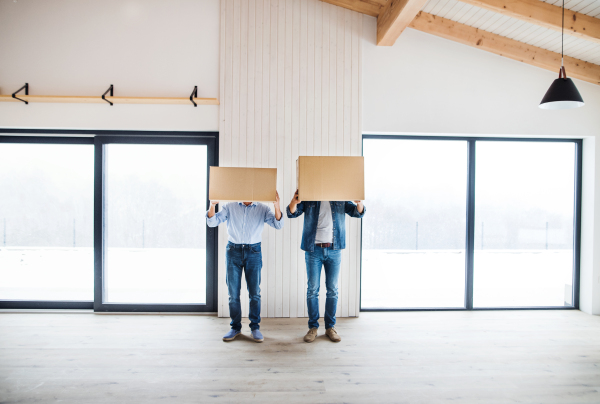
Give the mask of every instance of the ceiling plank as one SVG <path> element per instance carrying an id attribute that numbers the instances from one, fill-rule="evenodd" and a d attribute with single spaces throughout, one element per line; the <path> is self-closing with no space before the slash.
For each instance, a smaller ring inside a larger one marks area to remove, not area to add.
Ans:
<path id="1" fill-rule="evenodd" d="M 392 46 L 404 30 L 411 22 L 422 8 L 426 4 L 427 0 L 389 0 L 379 15 L 377 21 L 377 45 L 382 46 Z"/>
<path id="2" fill-rule="evenodd" d="M 560 32 L 562 27 L 562 8 L 537 0 L 459 0 L 462 2 L 489 10 L 533 24 Z M 600 19 L 565 9 L 565 33 L 583 39 L 595 42 L 600 44 Z"/>
<path id="3" fill-rule="evenodd" d="M 428 33 L 506 57 L 558 73 L 561 57 L 559 53 L 553 52 L 478 29 L 421 11 L 411 23 L 409 27 Z M 570 57 L 564 56 L 564 62 L 565 68 L 568 76 L 595 84 L 600 86 L 600 66 Z"/>
<path id="4" fill-rule="evenodd" d="M 365 14 L 376 17 L 379 15 L 385 3 L 385 0 L 322 0 L 321 1 L 341 7 L 349 9 L 360 13 Z"/>

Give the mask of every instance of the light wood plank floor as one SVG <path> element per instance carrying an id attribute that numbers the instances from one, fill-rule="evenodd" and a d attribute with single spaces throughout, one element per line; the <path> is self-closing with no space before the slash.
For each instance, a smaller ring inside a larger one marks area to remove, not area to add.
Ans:
<path id="1" fill-rule="evenodd" d="M 0 403 L 243 403 L 447 403 L 600 403 L 600 318 L 577 311 L 489 311 L 485 312 L 437 312 L 361 313 L 360 318 L 338 320 L 338 329 L 343 340 L 335 345 L 322 335 L 311 345 L 301 341 L 306 329 L 306 319 L 264 319 L 262 327 L 266 340 L 260 345 L 245 337 L 226 344 L 220 340 L 228 328 L 228 320 L 210 316 L 156 315 L 111 315 L 44 313 L 0 313 Z M 249 335 L 246 319 L 243 332 Z"/>

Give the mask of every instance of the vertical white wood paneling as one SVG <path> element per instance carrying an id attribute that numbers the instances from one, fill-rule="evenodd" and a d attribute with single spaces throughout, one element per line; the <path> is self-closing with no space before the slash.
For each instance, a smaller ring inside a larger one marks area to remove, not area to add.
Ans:
<path id="1" fill-rule="evenodd" d="M 277 116 L 276 112 L 277 104 L 277 89 L 276 85 L 277 81 L 277 23 L 278 15 L 277 0 L 265 0 L 264 5 L 264 13 L 265 26 L 263 29 L 263 42 L 265 49 L 265 53 L 263 56 L 263 86 L 264 90 L 263 94 L 265 101 L 263 115 L 263 120 L 268 129 L 263 132 L 263 136 L 264 142 L 267 146 L 265 159 L 269 167 L 277 167 L 276 157 L 277 151 Z M 277 233 L 282 233 L 269 227 L 270 236 L 269 241 L 269 296 L 268 316 L 275 317 L 276 285 L 276 272 L 277 264 L 276 257 L 277 251 L 276 247 Z M 282 192 L 281 186 L 278 182 L 278 191 Z"/>
<path id="2" fill-rule="evenodd" d="M 239 144 L 238 157 L 238 166 L 243 167 L 247 166 L 247 141 L 249 134 L 247 124 L 247 103 L 248 85 L 247 81 L 248 75 L 248 43 L 247 39 L 248 31 L 248 4 L 247 0 L 242 0 L 240 6 L 240 52 L 239 63 L 240 67 L 239 74 L 240 75 L 239 82 L 240 93 L 239 96 L 239 129 L 238 140 Z M 246 302 L 249 296 L 246 285 L 245 274 L 242 274 L 241 301 Z M 248 304 L 242 304 L 242 317 L 248 317 Z"/>
<path id="3" fill-rule="evenodd" d="M 284 91 L 285 89 L 284 104 L 285 134 L 284 139 L 284 154 L 283 171 L 284 177 L 284 194 L 289 195 L 292 187 L 290 182 L 293 178 L 293 175 L 291 162 L 292 158 L 293 130 L 292 126 L 293 84 L 293 12 L 294 0 L 286 0 L 285 5 L 285 47 L 284 52 L 285 56 L 284 63 L 285 68 L 284 75 Z M 291 229 L 294 225 L 288 221 L 288 225 L 284 229 L 283 251 L 284 263 L 282 279 L 283 283 L 282 292 L 283 297 L 282 308 L 282 317 L 289 317 L 290 293 L 290 273 L 292 268 L 291 257 Z"/>
<path id="4" fill-rule="evenodd" d="M 277 51 L 278 8 L 276 0 L 265 0 L 265 9 L 270 8 L 268 12 L 268 21 L 264 31 L 265 36 L 264 40 L 269 42 L 269 58 L 265 58 L 265 62 L 269 64 L 267 77 L 265 75 L 265 81 L 269 86 L 269 109 L 265 113 L 265 120 L 269 120 L 269 135 L 268 139 L 269 167 L 277 167 L 277 116 L 276 112 L 277 104 Z M 277 265 L 281 265 L 276 262 L 276 254 L 280 249 L 276 248 L 277 242 L 277 237 L 281 237 L 281 232 L 270 228 L 272 236 L 269 241 L 271 254 L 269 260 L 273 266 L 272 274 L 274 278 L 272 284 L 275 288 L 277 278 L 276 273 Z M 275 300 L 269 304 L 269 316 L 275 316 Z M 283 189 L 279 183 L 277 188 L 281 194 Z M 275 298 L 276 293 L 273 289 L 271 296 Z"/>
<path id="5" fill-rule="evenodd" d="M 231 165 L 235 167 L 239 166 L 240 132 L 240 128 L 239 124 L 240 120 L 240 65 L 241 61 L 240 52 L 241 39 L 240 35 L 240 22 L 241 6 L 242 0 L 234 0 L 233 9 L 233 39 L 232 88 L 232 115 L 231 119 L 232 123 L 231 142 Z"/>
<path id="6" fill-rule="evenodd" d="M 295 10 L 299 11 L 299 15 L 295 19 L 298 23 L 298 31 L 299 37 L 297 43 L 299 46 L 297 54 L 298 55 L 299 79 L 299 119 L 298 126 L 299 130 L 297 155 L 295 155 L 292 163 L 295 162 L 299 155 L 307 155 L 307 113 L 306 109 L 307 101 L 306 91 L 307 83 L 307 41 L 308 27 L 307 18 L 308 14 L 307 9 L 309 1 L 296 2 Z M 292 298 L 295 297 L 294 310 L 291 309 L 291 317 L 300 317 L 304 315 L 303 293 L 303 274 L 305 266 L 300 262 L 304 255 L 302 250 L 293 247 L 300 243 L 301 235 L 298 230 L 301 229 L 299 220 L 294 220 L 295 229 L 291 229 L 294 233 L 292 248 L 295 253 L 295 260 L 294 265 L 296 268 L 291 272 L 296 274 L 292 287 L 294 292 Z M 295 169 L 293 176 L 295 181 Z M 293 191 L 296 188 L 292 186 Z"/>
<path id="7" fill-rule="evenodd" d="M 336 105 L 337 109 L 336 118 L 337 116 L 336 129 L 337 137 L 336 146 L 336 155 L 340 156 L 344 154 L 344 80 L 345 62 L 344 58 L 345 52 L 345 13 L 346 9 L 342 8 L 337 8 L 337 38 L 338 36 L 337 53 L 336 98 L 338 101 Z M 348 248 L 342 251 L 342 259 L 340 271 L 338 305 L 337 309 L 341 316 L 347 316 L 347 307 L 345 311 L 343 305 L 346 296 L 345 289 L 347 286 L 346 282 L 348 263 L 347 258 Z M 346 239 L 348 238 L 349 222 L 349 218 L 345 217 L 346 229 Z"/>
<path id="8" fill-rule="evenodd" d="M 225 93 L 224 104 L 230 105 L 230 108 L 224 108 L 224 117 L 225 121 L 221 124 L 219 148 L 220 152 L 220 157 L 219 164 L 223 166 L 232 166 L 232 128 L 233 104 L 233 51 L 233 18 L 229 18 L 221 22 L 226 26 L 225 39 L 225 66 L 220 68 L 225 70 L 223 85 L 225 89 Z M 219 230 L 219 275 L 218 284 L 220 289 L 218 298 L 221 304 L 222 314 L 225 318 L 229 316 L 228 294 L 226 282 L 226 270 L 224 248 L 227 243 L 227 236 L 226 231 Z M 232 0 L 222 0 L 227 3 L 226 10 L 226 15 L 233 16 L 234 5 Z"/>
<path id="9" fill-rule="evenodd" d="M 314 117 L 315 91 L 314 87 L 315 69 L 315 43 L 314 39 L 315 29 L 315 11 L 316 1 L 312 0 L 307 2 L 306 18 L 305 18 L 307 30 L 306 37 L 306 54 L 304 55 L 306 62 L 306 125 L 305 129 L 306 145 L 306 150 L 300 150 L 301 155 L 314 155 L 315 134 Z M 304 252 L 300 250 L 298 253 L 298 274 L 299 272 L 298 283 L 299 291 L 298 316 L 303 317 L 307 316 L 306 294 L 307 284 L 307 277 Z M 304 217 L 302 216 L 300 221 L 298 221 L 300 230 L 303 226 Z M 298 235 L 301 239 L 301 230 Z"/>
<path id="10" fill-rule="evenodd" d="M 362 102 L 362 45 L 361 41 L 363 25 L 363 18 L 358 18 L 357 36 L 358 46 L 358 58 L 357 62 L 358 68 L 358 96 L 352 99 L 359 104 L 358 105 L 357 113 L 358 119 L 357 135 L 355 139 L 357 143 L 357 155 L 363 155 L 362 146 L 362 113 L 363 109 Z M 358 316 L 360 311 L 360 290 L 362 247 L 362 224 L 359 220 L 357 223 L 357 231 L 356 240 L 358 245 L 355 251 L 357 255 L 357 284 L 355 296 L 357 297 L 356 306 L 356 316 Z M 367 199 L 368 194 L 364 195 Z"/>
<path id="11" fill-rule="evenodd" d="M 283 163 L 285 148 L 286 130 L 285 111 L 286 97 L 285 85 L 286 71 L 285 59 L 286 49 L 286 2 L 282 0 L 278 0 L 278 8 L 277 23 L 278 29 L 276 37 L 272 39 L 277 41 L 277 80 L 275 87 L 277 94 L 277 144 L 276 156 L 278 175 L 278 190 L 285 190 L 283 186 L 285 175 L 283 168 Z M 284 239 L 289 240 L 289 231 L 286 238 L 285 230 L 275 233 L 277 234 L 276 251 L 277 260 L 276 275 L 276 306 L 275 317 L 282 317 L 283 309 L 283 282 L 284 250 Z M 285 260 L 286 271 L 289 271 L 289 266 Z M 283 198 L 285 199 L 287 193 L 283 192 Z M 289 226 L 285 226 L 284 229 L 289 229 Z"/>
<path id="12" fill-rule="evenodd" d="M 336 67 L 339 62 L 337 59 L 337 17 L 338 7 L 330 5 L 329 24 L 329 91 L 329 131 L 328 135 L 329 149 L 328 155 L 335 156 L 337 151 L 336 146 L 337 134 L 336 130 L 337 114 L 336 104 L 337 104 L 336 82 L 337 74 Z"/>
<path id="13" fill-rule="evenodd" d="M 293 5 L 292 10 L 292 80 L 291 125 L 292 129 L 291 148 L 291 153 L 289 163 L 289 190 L 293 193 L 296 175 L 295 164 L 292 163 L 296 161 L 299 153 L 300 131 L 300 67 L 301 63 L 300 56 L 300 8 L 301 2 L 297 1 L 291 0 Z M 290 305 L 289 310 L 292 317 L 296 317 L 297 309 L 297 289 L 295 285 L 297 281 L 298 263 L 297 264 L 298 248 L 293 247 L 298 245 L 298 220 L 293 220 L 288 222 L 291 234 L 290 241 L 290 287 L 289 291 L 290 295 Z"/>
<path id="14" fill-rule="evenodd" d="M 268 41 L 270 37 L 270 0 L 256 0 L 256 58 L 255 62 L 256 70 L 255 84 L 256 92 L 256 108 L 254 112 L 257 120 L 256 127 L 260 129 L 255 140 L 258 156 L 255 155 L 256 167 L 269 168 L 269 92 L 268 80 L 270 49 Z M 261 316 L 269 317 L 269 305 L 274 299 L 274 291 L 271 287 L 275 267 L 274 262 L 274 251 L 272 247 L 273 229 L 265 225 L 262 244 L 263 256 L 263 265 L 261 290 L 262 294 Z"/>
<path id="15" fill-rule="evenodd" d="M 220 28 L 220 100 L 225 100 L 225 89 L 227 84 L 225 79 L 226 53 L 226 20 L 222 17 L 226 14 L 227 1 L 223 0 L 220 4 L 221 23 Z M 223 316 L 222 298 L 224 289 L 223 286 L 224 282 L 220 282 L 225 279 L 225 264 L 224 255 L 219 252 L 217 259 L 218 275 L 218 286 L 217 290 L 218 296 L 217 312 L 219 317 Z M 221 138 L 221 147 L 219 150 L 219 161 L 224 162 L 224 135 L 226 131 L 225 126 L 225 108 L 220 108 L 220 120 L 219 122 Z M 222 246 L 225 232 L 219 231 L 218 244 Z"/>
<path id="16" fill-rule="evenodd" d="M 331 5 L 327 4 L 321 4 L 322 12 L 322 63 L 321 67 L 322 71 L 321 95 L 322 105 L 322 112 L 321 116 L 322 122 L 322 128 L 321 137 L 322 141 L 321 146 L 321 155 L 326 156 L 328 155 L 329 133 L 329 88 L 329 66 L 330 54 L 329 50 L 330 44 L 329 20 Z"/>
<path id="17" fill-rule="evenodd" d="M 344 21 L 343 30 L 344 34 L 343 63 L 343 122 L 342 141 L 343 155 L 350 155 L 351 129 L 351 116 L 350 116 L 352 104 L 351 99 L 351 82 L 352 75 L 351 66 L 351 20 L 352 12 L 345 8 L 343 12 Z M 347 247 L 343 252 L 343 261 L 341 277 L 343 281 L 340 288 L 342 292 L 341 298 L 342 302 L 342 308 L 341 313 L 343 317 L 349 316 L 350 266 L 351 265 L 350 258 L 351 240 L 354 235 L 352 226 L 355 221 L 346 216 L 346 243 Z"/>
<path id="18" fill-rule="evenodd" d="M 299 155 L 361 155 L 361 49 L 362 19 L 360 14 L 315 0 L 221 0 L 220 139 L 220 165 L 266 167 L 278 168 L 277 185 L 283 207 L 288 204 L 296 188 L 296 160 Z M 263 236 L 262 317 L 306 317 L 306 274 L 303 251 L 299 250 L 304 218 L 292 220 L 286 218 L 284 229 L 280 232 L 266 226 Z M 339 287 L 338 316 L 355 316 L 359 314 L 360 264 L 360 221 L 347 219 L 347 248 L 343 253 Z M 218 315 L 229 317 L 227 289 L 225 283 L 225 246 L 228 239 L 224 225 L 219 231 L 219 294 Z M 321 278 L 320 307 L 324 311 L 326 292 L 324 274 Z M 248 314 L 248 296 L 244 283 L 242 297 L 243 315 Z"/>
<path id="19" fill-rule="evenodd" d="M 357 285 L 360 285 L 360 255 L 355 252 L 360 249 L 359 239 L 360 241 L 359 221 L 355 220 L 351 220 L 351 226 L 350 243 L 349 247 L 350 251 L 349 307 L 349 316 L 356 316 L 358 312 L 358 306 Z M 351 46 L 351 95 L 350 99 L 356 99 L 359 95 L 358 91 L 359 85 L 359 68 L 360 60 L 358 55 L 361 38 L 359 34 L 358 25 L 362 19 L 360 15 L 356 13 L 352 13 Z M 360 133 L 359 118 L 359 103 L 353 102 L 350 109 L 351 123 L 350 134 Z M 350 141 L 350 155 L 360 155 L 361 136 L 351 136 Z"/>
<path id="20" fill-rule="evenodd" d="M 323 52 L 324 47 L 323 42 L 323 2 L 319 1 L 315 1 L 315 60 L 314 58 L 315 78 L 314 94 L 315 104 L 315 115 L 314 138 L 314 148 L 313 152 L 316 156 L 321 155 L 323 126 L 322 121 L 322 103 L 323 61 Z M 305 272 L 304 294 L 306 295 L 307 287 L 307 277 Z M 307 304 L 305 300 L 305 316 L 308 316 Z"/>
<path id="21" fill-rule="evenodd" d="M 249 69 L 254 71 L 248 72 L 249 84 L 251 75 L 253 78 L 252 86 L 249 85 L 249 91 L 248 95 L 249 99 L 253 99 L 253 111 L 249 107 L 248 114 L 248 118 L 249 126 L 251 121 L 250 115 L 253 115 L 254 122 L 254 167 L 268 167 L 268 160 L 263 158 L 263 145 L 262 138 L 264 135 L 262 130 L 263 108 L 263 93 L 262 68 L 264 24 L 263 26 L 264 0 L 251 0 L 249 6 L 249 16 L 250 20 L 249 27 Z M 263 257 L 263 266 L 261 276 L 261 317 L 268 317 L 268 303 L 270 299 L 269 290 L 268 286 L 270 281 L 269 277 L 270 269 L 270 263 L 268 258 L 270 255 L 269 243 L 270 233 L 268 230 L 269 226 L 265 225 L 263 233 L 262 245 Z M 268 112 L 268 107 L 264 109 Z M 264 142 L 266 146 L 269 142 Z"/>

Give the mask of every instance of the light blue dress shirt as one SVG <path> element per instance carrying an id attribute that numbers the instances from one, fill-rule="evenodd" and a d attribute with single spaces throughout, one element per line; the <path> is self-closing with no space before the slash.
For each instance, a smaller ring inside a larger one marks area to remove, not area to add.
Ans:
<path id="1" fill-rule="evenodd" d="M 276 229 L 281 229 L 283 226 L 283 213 L 280 220 L 276 220 L 275 216 L 269 207 L 261 203 L 253 202 L 251 205 L 247 206 L 240 202 L 232 202 L 225 204 L 211 219 L 206 212 L 207 224 L 210 227 L 215 227 L 224 222 L 227 221 L 228 239 L 229 241 L 236 244 L 253 244 L 261 242 L 262 238 L 262 233 L 265 223 Z"/>

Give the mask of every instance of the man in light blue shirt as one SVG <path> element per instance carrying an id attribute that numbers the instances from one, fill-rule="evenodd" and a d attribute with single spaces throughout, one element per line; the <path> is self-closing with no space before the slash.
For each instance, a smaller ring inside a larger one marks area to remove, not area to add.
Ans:
<path id="1" fill-rule="evenodd" d="M 215 208 L 219 201 L 211 201 L 211 205 L 206 215 L 208 227 L 215 227 L 222 223 L 227 221 L 228 241 L 226 249 L 226 280 L 228 288 L 231 323 L 231 330 L 223 337 L 223 341 L 231 341 L 241 334 L 241 310 L 240 295 L 242 271 L 244 271 L 250 300 L 249 316 L 252 338 L 257 342 L 263 342 L 263 336 L 259 329 L 261 305 L 260 287 L 262 263 L 261 242 L 263 229 L 265 223 L 276 229 L 281 229 L 283 225 L 283 216 L 280 209 L 280 201 L 278 193 L 276 193 L 276 201 L 274 201 L 275 215 L 265 204 L 253 202 L 233 202 L 225 204 L 219 212 L 215 214 Z"/>

